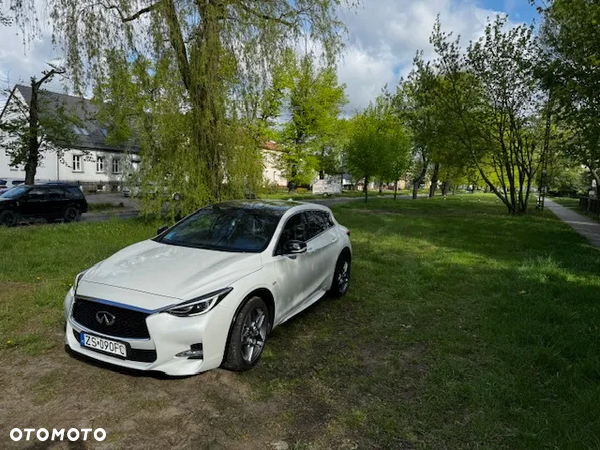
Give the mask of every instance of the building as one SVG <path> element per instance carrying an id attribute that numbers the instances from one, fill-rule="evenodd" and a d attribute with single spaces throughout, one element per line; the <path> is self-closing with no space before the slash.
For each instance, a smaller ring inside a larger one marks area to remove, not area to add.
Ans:
<path id="1" fill-rule="evenodd" d="M 287 180 L 283 175 L 281 168 L 281 149 L 275 142 L 269 141 L 263 144 L 261 151 L 263 162 L 263 179 L 266 184 L 273 185 L 277 187 L 287 187 Z"/>
<path id="2" fill-rule="evenodd" d="M 42 90 L 39 99 L 51 114 L 54 108 L 64 107 L 66 111 L 77 116 L 80 121 L 79 126 L 72 126 L 78 138 L 77 143 L 61 154 L 50 151 L 42 151 L 42 157 L 37 169 L 36 180 L 43 181 L 60 181 L 77 183 L 88 191 L 117 191 L 122 188 L 124 175 L 138 170 L 140 162 L 137 147 L 131 147 L 106 144 L 107 128 L 97 121 L 98 108 L 88 99 Z M 13 119 L 9 116 L 17 109 L 12 107 L 11 102 L 20 102 L 22 111 L 27 111 L 31 98 L 31 86 L 15 85 L 0 116 L 0 121 Z M 0 140 L 0 178 L 25 179 L 24 167 L 11 166 L 12 162 Z"/>

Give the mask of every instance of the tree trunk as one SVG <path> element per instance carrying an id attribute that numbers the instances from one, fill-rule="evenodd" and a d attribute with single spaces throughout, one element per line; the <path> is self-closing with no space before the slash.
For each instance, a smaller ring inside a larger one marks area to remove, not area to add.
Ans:
<path id="1" fill-rule="evenodd" d="M 444 197 L 447 196 L 448 192 L 450 189 L 450 181 L 444 181 L 442 185 L 442 194 Z"/>
<path id="2" fill-rule="evenodd" d="M 364 186 L 363 188 L 365 196 L 365 204 L 368 200 L 368 176 L 365 176 Z"/>
<path id="3" fill-rule="evenodd" d="M 424 163 L 424 164 L 418 177 L 414 178 L 413 181 L 413 191 L 412 200 L 417 199 L 418 195 L 418 190 L 420 185 L 423 181 L 425 177 L 428 163 Z"/>
<path id="4" fill-rule="evenodd" d="M 325 174 L 324 170 L 320 170 L 319 173 L 319 179 L 321 180 L 325 179 Z"/>
<path id="5" fill-rule="evenodd" d="M 379 194 L 382 194 L 382 190 L 383 182 L 379 182 Z"/>
<path id="6" fill-rule="evenodd" d="M 434 198 L 437 187 L 439 175 L 440 164 L 436 163 L 434 166 L 434 170 L 432 175 L 431 184 L 429 192 L 429 198 Z"/>
<path id="7" fill-rule="evenodd" d="M 31 78 L 31 89 L 32 87 L 31 98 L 29 108 L 29 130 L 27 156 L 27 161 L 25 167 L 25 185 L 34 185 L 39 157 L 39 145 L 38 141 L 39 125 L 38 93 L 40 85 L 35 78 Z"/>
<path id="8" fill-rule="evenodd" d="M 398 199 L 397 198 L 398 182 L 398 181 L 395 182 L 394 191 L 394 200 Z"/>

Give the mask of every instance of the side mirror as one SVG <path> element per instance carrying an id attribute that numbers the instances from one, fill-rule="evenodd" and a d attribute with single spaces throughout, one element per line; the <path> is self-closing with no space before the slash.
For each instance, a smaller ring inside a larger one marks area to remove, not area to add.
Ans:
<path id="1" fill-rule="evenodd" d="M 287 255 L 292 255 L 304 253 L 307 251 L 307 245 L 305 242 L 294 240 L 290 240 L 284 244 L 283 253 Z"/>
<path id="2" fill-rule="evenodd" d="M 166 231 L 169 227 L 167 226 L 162 226 L 157 229 L 157 235 L 160 235 Z"/>

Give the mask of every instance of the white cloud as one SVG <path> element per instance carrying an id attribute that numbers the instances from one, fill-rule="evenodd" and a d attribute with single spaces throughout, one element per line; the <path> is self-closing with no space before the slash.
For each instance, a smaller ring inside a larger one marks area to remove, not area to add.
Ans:
<path id="1" fill-rule="evenodd" d="M 347 114 L 364 108 L 381 90 L 387 84 L 391 90 L 395 89 L 400 76 L 406 76 L 410 70 L 414 56 L 418 50 L 423 50 L 426 60 L 434 56 L 429 40 L 437 16 L 439 13 L 443 29 L 461 36 L 461 40 L 465 43 L 482 35 L 487 18 L 494 16 L 497 12 L 481 8 L 475 0 L 365 0 L 361 7 L 355 11 L 341 10 L 341 19 L 346 23 L 349 33 L 346 52 L 339 66 L 338 74 L 340 82 L 346 83 L 350 102 L 346 110 Z"/>

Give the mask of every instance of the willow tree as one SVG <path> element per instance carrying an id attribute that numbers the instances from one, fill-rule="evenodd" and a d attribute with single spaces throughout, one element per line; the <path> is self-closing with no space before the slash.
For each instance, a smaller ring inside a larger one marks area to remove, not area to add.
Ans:
<path id="1" fill-rule="evenodd" d="M 103 0 L 92 2 L 73 0 L 50 0 L 56 39 L 63 44 L 71 77 L 80 89 L 99 84 L 109 76 L 107 61 L 112 52 L 120 51 L 129 63 L 141 58 L 147 63 L 146 76 L 152 77 L 154 101 L 168 101 L 169 106 L 177 105 L 170 132 L 180 134 L 176 147 L 168 157 L 175 162 L 167 166 L 178 168 L 184 188 L 189 185 L 195 192 L 202 191 L 197 204 L 239 194 L 239 190 L 248 174 L 248 170 L 230 170 L 243 150 L 254 151 L 237 138 L 242 131 L 236 122 L 238 106 L 243 100 L 235 94 L 241 92 L 239 85 L 250 79 L 252 83 L 268 83 L 270 68 L 276 66 L 300 37 L 311 39 L 323 50 L 323 56 L 332 61 L 341 48 L 340 35 L 344 25 L 337 18 L 336 12 L 341 0 L 275 0 L 256 2 L 245 0 L 180 0 Z M 161 111 L 152 107 L 153 120 L 163 120 Z M 173 176 L 166 170 L 162 172 L 166 180 Z M 104 101 L 119 102 L 120 98 L 112 97 Z"/>

